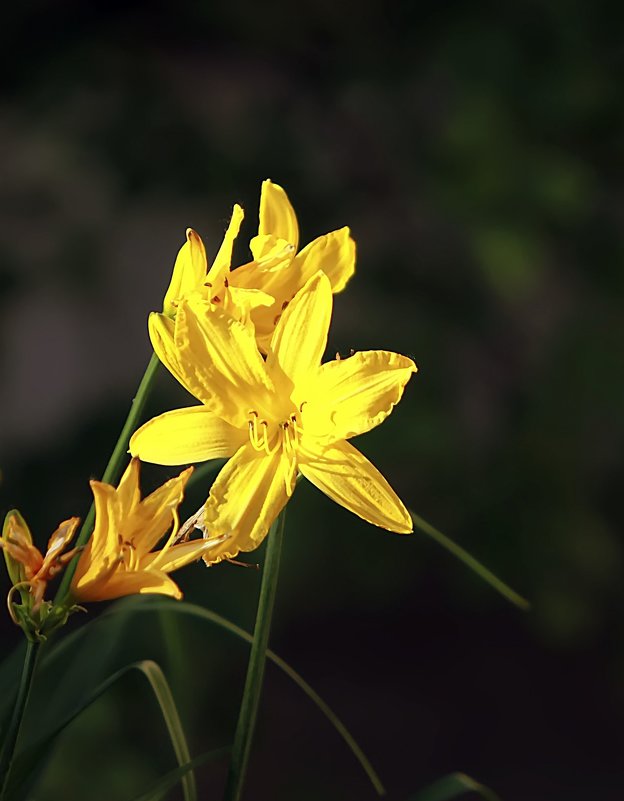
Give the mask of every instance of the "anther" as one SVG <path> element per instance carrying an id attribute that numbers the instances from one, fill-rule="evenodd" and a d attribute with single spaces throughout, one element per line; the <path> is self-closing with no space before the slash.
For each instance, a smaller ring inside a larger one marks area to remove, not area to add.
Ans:
<path id="1" fill-rule="evenodd" d="M 287 307 L 289 305 L 289 301 L 287 300 L 283 302 L 281 308 L 283 312 Z"/>
<path id="2" fill-rule="evenodd" d="M 224 287 L 227 288 L 229 287 L 229 282 L 227 278 L 224 278 Z"/>
<path id="3" fill-rule="evenodd" d="M 208 281 L 207 280 L 204 284 L 204 286 L 209 287 L 207 288 L 212 288 L 212 283 Z"/>
<path id="4" fill-rule="evenodd" d="M 221 301 L 220 297 L 216 295 L 211 299 L 211 303 L 216 304 L 220 303 Z"/>
<path id="5" fill-rule="evenodd" d="M 274 325 L 277 325 L 281 317 L 281 314 L 279 314 L 274 317 Z"/>

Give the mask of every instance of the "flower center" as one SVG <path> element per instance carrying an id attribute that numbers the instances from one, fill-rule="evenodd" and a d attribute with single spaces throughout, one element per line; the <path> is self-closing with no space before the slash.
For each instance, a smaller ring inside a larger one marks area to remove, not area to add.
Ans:
<path id="1" fill-rule="evenodd" d="M 133 539 L 125 540 L 120 533 L 118 535 L 119 557 L 121 563 L 125 569 L 130 571 L 135 570 L 138 566 L 138 557 L 136 553 L 136 548 Z"/>
<path id="2" fill-rule="evenodd" d="M 256 451 L 265 453 L 270 456 L 282 449 L 289 456 L 294 456 L 302 431 L 302 427 L 299 413 L 295 412 L 291 413 L 289 417 L 277 423 L 271 422 L 261 418 L 256 410 L 250 410 L 249 415 L 249 435 L 251 444 Z"/>

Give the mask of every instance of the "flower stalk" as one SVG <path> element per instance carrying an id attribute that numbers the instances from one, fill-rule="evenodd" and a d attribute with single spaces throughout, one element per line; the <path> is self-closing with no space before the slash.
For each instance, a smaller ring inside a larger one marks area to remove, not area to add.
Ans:
<path id="1" fill-rule="evenodd" d="M 102 478 L 103 483 L 112 484 L 117 483 L 122 470 L 130 438 L 135 429 L 153 385 L 160 363 L 157 355 L 153 352 L 132 403 L 127 417 Z M 55 602 L 62 604 L 67 597 L 70 585 L 79 560 L 75 557 L 67 567 L 57 593 Z M 75 545 L 79 547 L 86 544 L 93 531 L 95 519 L 95 504 L 92 503 L 77 538 Z"/>
<path id="2" fill-rule="evenodd" d="M 2 746 L 2 750 L 0 754 L 0 801 L 4 801 L 8 788 L 14 754 L 22 723 L 25 710 L 32 686 L 39 650 L 40 642 L 27 640 L 21 677 L 13 711 Z"/>
<path id="3" fill-rule="evenodd" d="M 244 688 L 234 740 L 224 796 L 224 801 L 237 801 L 241 798 L 256 722 L 263 681 L 267 649 L 277 585 L 285 521 L 285 511 L 283 510 L 272 526 L 267 539 L 267 545 L 252 644 Z"/>

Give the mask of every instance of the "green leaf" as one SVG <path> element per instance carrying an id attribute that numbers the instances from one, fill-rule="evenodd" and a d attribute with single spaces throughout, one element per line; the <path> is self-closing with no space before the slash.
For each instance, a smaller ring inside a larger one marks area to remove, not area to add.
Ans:
<path id="1" fill-rule="evenodd" d="M 16 757 L 10 793 L 10 798 L 31 775 L 38 763 L 47 752 L 58 735 L 89 706 L 105 693 L 120 679 L 132 670 L 137 670 L 145 676 L 155 696 L 166 724 L 178 764 L 181 766 L 191 761 L 185 735 L 171 691 L 164 675 L 158 664 L 150 660 L 143 660 L 126 666 L 116 671 L 99 685 L 64 718 L 51 732 Z M 197 796 L 194 773 L 186 771 L 182 778 L 185 801 L 197 801 Z"/>
<path id="2" fill-rule="evenodd" d="M 309 698 L 329 721 L 345 742 L 363 769 L 377 793 L 381 796 L 385 794 L 385 789 L 380 779 L 363 751 L 345 725 L 327 704 L 305 680 L 301 675 L 271 649 L 267 649 L 266 654 L 268 659 L 284 672 Z M 128 606 L 132 603 L 135 612 L 146 612 L 164 609 L 197 618 L 212 623 L 233 634 L 248 643 L 252 643 L 253 637 L 246 631 L 217 613 L 199 606 L 183 602 L 159 600 L 155 602 L 146 602 L 140 599 L 133 599 L 126 602 L 123 606 Z"/>
<path id="3" fill-rule="evenodd" d="M 449 801 L 467 793 L 477 793 L 480 797 L 486 801 L 500 801 L 499 797 L 492 791 L 466 775 L 458 772 L 449 775 L 435 782 L 415 795 L 410 797 L 407 801 Z"/>
<path id="4" fill-rule="evenodd" d="M 509 601 L 524 611 L 530 610 L 530 603 L 506 584 L 464 549 L 412 511 L 408 510 L 412 519 L 414 526 L 430 537 L 454 556 L 461 561 L 494 589 Z"/>
<path id="5" fill-rule="evenodd" d="M 121 615 L 128 616 L 137 613 L 165 611 L 174 614 L 180 614 L 211 623 L 225 630 L 249 644 L 253 641 L 252 635 L 227 619 L 212 611 L 197 605 L 170 600 L 155 599 L 144 596 L 137 596 L 121 600 L 112 606 L 89 625 L 81 628 L 67 635 L 46 654 L 43 663 L 43 668 L 53 665 L 91 629 L 97 626 L 104 625 L 113 618 Z M 345 725 L 322 698 L 316 692 L 289 664 L 271 650 L 267 648 L 267 658 L 291 679 L 308 697 L 329 721 L 346 744 L 362 767 L 378 795 L 385 795 L 385 790 L 383 784 L 363 751 Z"/>
<path id="6" fill-rule="evenodd" d="M 200 754 L 184 764 L 168 772 L 161 777 L 146 791 L 132 799 L 132 801 L 156 801 L 161 798 L 166 792 L 172 788 L 191 770 L 210 761 L 216 760 L 230 753 L 230 747 L 223 748 L 214 750 Z"/>

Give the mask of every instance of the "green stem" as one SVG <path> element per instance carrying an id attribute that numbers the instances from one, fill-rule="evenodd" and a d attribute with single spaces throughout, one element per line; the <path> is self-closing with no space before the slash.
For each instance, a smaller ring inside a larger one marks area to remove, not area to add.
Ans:
<path id="1" fill-rule="evenodd" d="M 7 791 L 15 748 L 21 727 L 26 706 L 32 685 L 39 649 L 39 643 L 28 640 L 26 646 L 21 678 L 11 718 L 5 736 L 0 757 L 0 778 L 1 784 L 0 801 L 4 799 Z"/>
<path id="2" fill-rule="evenodd" d="M 265 557 L 253 639 L 243 694 L 232 750 L 232 755 L 225 788 L 224 801 L 240 801 L 249 758 L 256 721 L 263 681 L 266 653 L 276 592 L 286 512 L 282 512 L 269 531 Z"/>
<path id="3" fill-rule="evenodd" d="M 130 438 L 136 427 L 151 389 L 160 364 L 158 357 L 153 353 L 140 383 L 136 394 L 132 402 L 128 415 L 102 478 L 103 483 L 114 484 L 119 479 Z M 77 565 L 78 557 L 77 555 L 67 567 L 55 599 L 56 604 L 63 603 L 68 593 L 70 584 Z M 78 536 L 75 545 L 80 546 L 85 545 L 93 530 L 95 518 L 95 507 L 92 503 Z"/>

